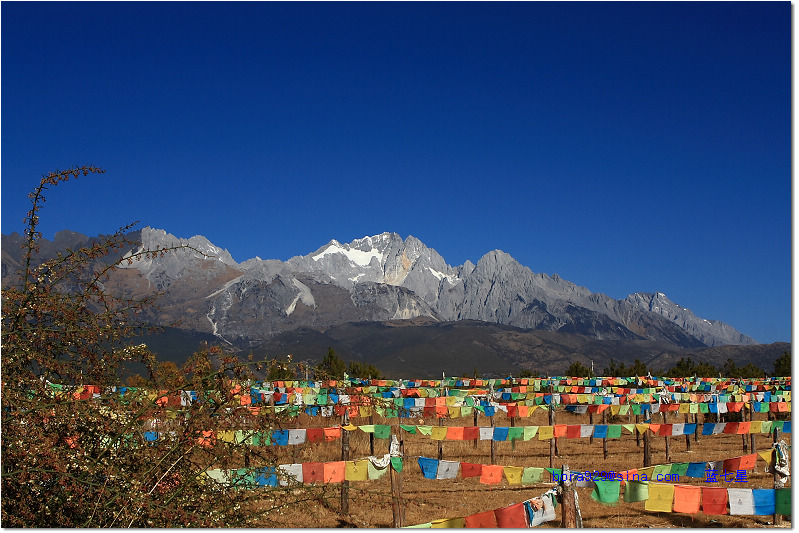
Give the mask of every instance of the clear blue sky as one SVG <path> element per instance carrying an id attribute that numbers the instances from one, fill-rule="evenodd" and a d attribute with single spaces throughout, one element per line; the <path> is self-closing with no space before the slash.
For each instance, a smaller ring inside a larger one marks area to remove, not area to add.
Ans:
<path id="1" fill-rule="evenodd" d="M 109 233 L 134 219 L 185 238 L 200 233 L 241 261 L 254 257 L 284 259 L 311 252 L 333 238 L 343 242 L 389 230 L 421 239 L 454 266 L 500 248 L 536 272 L 550 273 L 618 299 L 634 292 L 660 291 L 703 318 L 721 320 L 762 342 L 791 341 L 791 3 L 255 3 L 120 3 L 2 2 L 2 232 L 22 231 L 28 193 L 44 172 L 77 164 L 94 163 L 108 172 L 52 190 L 41 218 L 46 238 L 64 228 L 88 234 Z"/>

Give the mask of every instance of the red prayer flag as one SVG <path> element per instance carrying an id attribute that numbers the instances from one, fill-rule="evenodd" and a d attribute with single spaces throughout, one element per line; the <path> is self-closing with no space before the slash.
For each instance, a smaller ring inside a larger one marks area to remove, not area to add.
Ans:
<path id="1" fill-rule="evenodd" d="M 493 510 L 465 517 L 465 524 L 467 528 L 497 528 L 497 523 L 495 514 Z"/>
<path id="2" fill-rule="evenodd" d="M 482 470 L 482 464 L 477 464 L 461 462 L 461 477 L 463 478 L 476 477 L 481 476 Z"/>
<path id="3" fill-rule="evenodd" d="M 320 442 L 324 440 L 325 436 L 324 429 L 322 428 L 308 428 L 306 431 L 306 440 L 311 443 Z"/>
<path id="4" fill-rule="evenodd" d="M 302 463 L 303 483 L 319 482 L 324 482 L 324 463 L 318 462 Z"/>
<path id="5" fill-rule="evenodd" d="M 661 436 L 671 436 L 673 431 L 673 424 L 661 424 L 659 429 L 659 433 L 657 433 Z"/>
<path id="6" fill-rule="evenodd" d="M 502 528 L 528 528 L 526 514 L 523 502 L 503 508 L 494 510 L 497 527 Z"/>
<path id="7" fill-rule="evenodd" d="M 465 440 L 479 440 L 479 428 L 474 426 L 469 427 L 464 427 L 463 438 Z"/>
<path id="8" fill-rule="evenodd" d="M 723 433 L 728 434 L 735 434 L 737 433 L 738 423 L 736 422 L 728 422 L 723 432 Z"/>
<path id="9" fill-rule="evenodd" d="M 702 510 L 704 514 L 713 515 L 721 515 L 728 514 L 727 506 L 728 496 L 727 489 L 722 487 L 701 487 L 702 491 Z"/>
<path id="10" fill-rule="evenodd" d="M 581 432 L 581 425 L 567 425 L 566 432 L 566 438 L 580 438 Z"/>

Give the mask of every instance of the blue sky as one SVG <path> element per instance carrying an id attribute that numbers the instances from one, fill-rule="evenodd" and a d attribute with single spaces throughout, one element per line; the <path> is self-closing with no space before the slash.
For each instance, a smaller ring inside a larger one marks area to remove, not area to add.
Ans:
<path id="1" fill-rule="evenodd" d="M 421 239 L 454 266 L 500 248 L 536 272 L 550 273 L 618 299 L 634 292 L 660 292 L 704 318 L 724 321 L 761 342 L 791 341 L 791 3 L 567 3 L 320 3 L 2 2 L 2 232 L 22 231 L 28 194 L 45 172 L 87 162 L 105 168 L 106 175 L 85 178 L 50 191 L 40 226 L 46 238 L 64 228 L 87 234 L 108 233 L 134 220 L 186 238 L 201 233 L 242 261 L 252 257 L 284 259 L 312 252 L 333 238 L 344 242 L 389 230 Z"/>

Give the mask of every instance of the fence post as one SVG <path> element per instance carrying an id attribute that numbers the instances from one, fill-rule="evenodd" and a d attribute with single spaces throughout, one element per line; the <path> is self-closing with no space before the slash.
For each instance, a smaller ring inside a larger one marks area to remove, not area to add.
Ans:
<path id="1" fill-rule="evenodd" d="M 643 466 L 646 467 L 651 466 L 650 440 L 650 429 L 647 428 L 644 432 L 643 437 Z"/>
<path id="2" fill-rule="evenodd" d="M 670 445 L 669 436 L 665 436 L 665 454 L 666 458 L 665 462 L 668 463 L 670 462 Z M 663 424 L 667 424 L 666 413 L 661 411 L 661 415 Z M 661 404 L 661 408 L 664 404 Z"/>
<path id="3" fill-rule="evenodd" d="M 776 469 L 778 458 L 778 452 L 775 445 L 779 442 L 779 429 L 773 429 L 773 441 L 774 447 L 772 456 L 773 458 L 773 488 L 775 489 L 782 488 L 783 484 L 779 481 L 779 475 Z M 781 515 L 777 514 L 775 508 L 772 524 L 776 526 L 777 525 L 781 524 Z M 776 419 L 776 415 L 774 418 Z"/>
<path id="4" fill-rule="evenodd" d="M 608 456 L 607 437 L 603 438 L 603 459 L 607 459 Z M 602 423 L 606 425 L 607 423 L 607 409 L 603 411 L 602 416 Z"/>
<path id="5" fill-rule="evenodd" d="M 389 463 L 392 498 L 393 528 L 399 528 L 404 527 L 404 508 L 402 496 L 402 478 L 401 474 L 395 470 L 393 464 Z M 398 441 L 398 446 L 400 450 L 400 455 L 404 460 L 401 441 Z M 397 427 L 397 433 L 401 434 L 401 428 Z M 396 436 L 392 435 L 392 441 L 396 439 Z"/>
<path id="6" fill-rule="evenodd" d="M 349 514 L 349 506 L 348 495 L 349 481 L 343 480 L 341 487 L 341 512 L 344 516 Z M 341 429 L 342 445 L 342 461 L 348 461 L 350 448 L 349 445 L 349 430 Z M 342 419 L 342 426 L 346 426 L 349 425 L 349 414 L 348 409 L 344 411 Z"/>
<path id="7" fill-rule="evenodd" d="M 562 465 L 560 484 L 561 490 L 562 516 L 561 527 L 566 528 L 577 528 L 577 519 L 576 504 L 573 483 L 572 483 L 568 465 Z"/>

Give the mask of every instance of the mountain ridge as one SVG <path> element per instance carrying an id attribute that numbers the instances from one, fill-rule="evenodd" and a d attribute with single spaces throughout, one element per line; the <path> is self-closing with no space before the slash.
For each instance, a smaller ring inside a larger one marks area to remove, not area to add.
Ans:
<path id="1" fill-rule="evenodd" d="M 132 234 L 142 243 L 140 249 L 154 249 L 183 244 L 193 249 L 174 251 L 157 258 L 138 261 L 121 269 L 110 284 L 140 294 L 155 290 L 164 292 L 159 310 L 146 317 L 157 325 L 179 320 L 184 328 L 212 334 L 231 345 L 256 346 L 279 334 L 302 327 L 323 328 L 350 322 L 391 320 L 424 317 L 439 321 L 474 320 L 523 328 L 580 334 L 602 340 L 652 340 L 686 348 L 735 344 L 748 345 L 758 343 L 725 323 L 704 319 L 671 301 L 662 293 L 634 293 L 619 301 L 553 275 L 536 273 L 499 249 L 485 253 L 475 264 L 468 261 L 459 266 L 450 266 L 442 256 L 415 237 L 386 232 L 342 243 L 334 238 L 309 254 L 295 256 L 285 261 L 256 257 L 237 263 L 228 251 L 200 235 L 181 239 L 161 229 L 146 227 Z M 3 236 L 3 283 L 18 267 L 11 245 L 20 235 Z M 53 242 L 43 243 L 42 249 L 53 250 L 61 240 L 73 246 L 82 239 L 94 239 L 67 231 L 58 233 Z"/>

